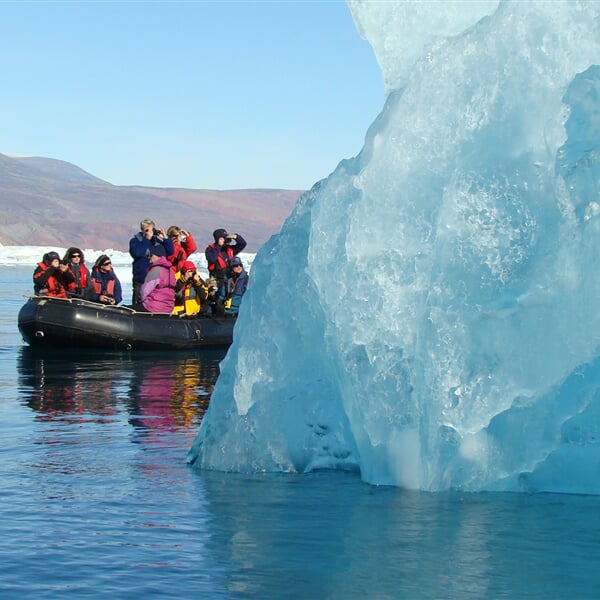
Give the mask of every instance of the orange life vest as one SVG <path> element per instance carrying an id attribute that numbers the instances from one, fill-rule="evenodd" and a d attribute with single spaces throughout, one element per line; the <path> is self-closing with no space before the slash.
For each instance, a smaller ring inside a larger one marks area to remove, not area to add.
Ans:
<path id="1" fill-rule="evenodd" d="M 67 292 L 63 284 L 53 275 L 47 278 L 44 288 L 46 290 L 45 295 L 60 298 L 68 298 Z M 37 264 L 42 270 L 37 274 L 36 279 L 37 279 L 50 267 L 43 262 Z"/>
<path id="2" fill-rule="evenodd" d="M 115 279 L 108 280 L 107 283 L 106 288 L 104 292 L 102 290 L 102 281 L 99 281 L 94 278 L 93 280 L 93 285 L 95 294 L 108 296 L 114 298 Z"/>

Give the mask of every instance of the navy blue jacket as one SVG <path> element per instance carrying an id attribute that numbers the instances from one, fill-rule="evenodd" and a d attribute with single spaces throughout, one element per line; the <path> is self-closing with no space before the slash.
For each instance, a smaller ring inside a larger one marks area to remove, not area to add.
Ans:
<path id="1" fill-rule="evenodd" d="M 219 246 L 216 242 L 207 246 L 205 250 L 205 255 L 208 265 L 209 273 L 220 281 L 225 277 L 229 261 L 227 250 L 231 248 L 232 254 L 232 258 L 244 250 L 247 244 L 245 240 L 240 234 L 236 234 L 236 243 L 231 245 Z M 219 265 L 219 257 L 225 266 L 222 269 Z"/>
<path id="2" fill-rule="evenodd" d="M 102 295 L 112 296 L 117 304 L 122 303 L 122 288 L 119 280 L 113 270 L 106 272 L 99 269 L 93 269 L 91 277 L 92 285 L 94 286 L 94 290 L 92 291 L 91 300 L 95 302 L 99 302 L 99 296 Z M 108 293 L 108 282 L 114 279 L 114 292 L 112 295 Z M 97 287 L 101 288 L 97 291 Z"/>
<path id="3" fill-rule="evenodd" d="M 174 246 L 172 240 L 168 238 L 161 240 L 155 236 L 148 240 L 140 231 L 130 240 L 129 247 L 129 252 L 133 259 L 132 269 L 133 281 L 141 284 L 143 283 L 150 264 L 149 258 L 150 254 L 150 247 L 163 244 L 167 256 L 174 254 Z"/>

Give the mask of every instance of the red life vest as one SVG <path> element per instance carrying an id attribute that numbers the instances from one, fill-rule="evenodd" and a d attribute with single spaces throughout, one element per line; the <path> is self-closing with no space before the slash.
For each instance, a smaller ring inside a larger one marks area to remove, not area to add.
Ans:
<path id="1" fill-rule="evenodd" d="M 86 266 L 82 263 L 79 270 L 80 276 L 80 286 L 79 284 L 80 289 L 85 290 L 87 286 L 88 276 L 89 278 L 89 272 Z M 77 282 L 73 270 L 69 267 L 70 272 L 74 275 L 75 281 L 68 285 L 68 291 L 75 291 L 77 286 Z"/>
<path id="2" fill-rule="evenodd" d="M 219 270 L 225 270 L 229 264 L 223 259 L 221 252 L 217 256 L 217 263 L 212 263 L 208 265 L 208 270 L 212 272 L 216 270 L 218 266 Z M 226 252 L 228 260 L 232 259 L 234 255 L 233 248 L 227 245 Z M 217 244 L 213 243 L 208 245 L 210 246 L 208 247 L 215 248 Z"/>
<path id="3" fill-rule="evenodd" d="M 173 241 L 174 249 L 174 253 L 167 258 L 172 265 L 174 272 L 178 272 L 182 265 L 185 260 L 187 260 L 187 253 L 180 243 L 177 241 Z"/>

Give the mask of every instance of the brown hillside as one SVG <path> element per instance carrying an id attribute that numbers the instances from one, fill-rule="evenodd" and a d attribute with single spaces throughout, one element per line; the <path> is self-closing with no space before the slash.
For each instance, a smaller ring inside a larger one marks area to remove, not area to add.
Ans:
<path id="1" fill-rule="evenodd" d="M 212 240 L 212 230 L 222 227 L 241 233 L 248 242 L 248 251 L 253 252 L 281 227 L 302 191 L 269 189 L 235 190 L 200 190 L 151 188 L 134 186 L 115 186 L 99 179 L 69 163 L 40 157 L 14 158 L 0 154 L 0 209 L 5 216 L 0 225 L 0 242 L 4 245 L 54 245 L 64 247 L 72 245 L 88 248 L 127 250 L 129 240 L 139 229 L 139 220 L 149 217 L 166 230 L 172 224 L 189 230 L 194 236 L 200 249 Z"/>

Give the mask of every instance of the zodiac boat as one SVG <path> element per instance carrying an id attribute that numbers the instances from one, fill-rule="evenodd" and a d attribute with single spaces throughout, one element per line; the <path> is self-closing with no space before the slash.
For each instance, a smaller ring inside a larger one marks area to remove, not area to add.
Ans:
<path id="1" fill-rule="evenodd" d="M 236 319 L 231 316 L 214 318 L 209 316 L 179 316 L 171 314 L 138 312 L 124 306 L 108 306 L 80 299 L 65 299 L 42 296 L 32 296 L 20 310 L 18 317 L 18 327 L 25 342 L 34 347 L 69 347 L 122 349 L 126 350 L 187 349 L 210 347 L 228 347 L 232 342 L 233 329 Z"/>

